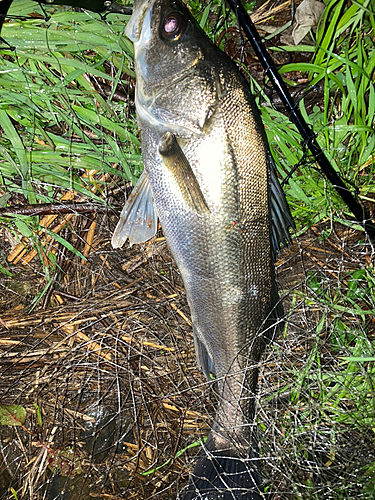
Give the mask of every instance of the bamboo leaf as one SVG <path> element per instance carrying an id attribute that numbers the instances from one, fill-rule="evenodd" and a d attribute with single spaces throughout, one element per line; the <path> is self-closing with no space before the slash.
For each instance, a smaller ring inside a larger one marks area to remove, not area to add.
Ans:
<path id="1" fill-rule="evenodd" d="M 19 161 L 20 167 L 20 172 L 23 178 L 26 178 L 28 171 L 28 163 L 25 148 L 21 139 L 19 135 L 11 121 L 7 113 L 4 109 L 0 109 L 0 123 L 6 135 L 12 144 L 13 149 L 17 156 Z"/>

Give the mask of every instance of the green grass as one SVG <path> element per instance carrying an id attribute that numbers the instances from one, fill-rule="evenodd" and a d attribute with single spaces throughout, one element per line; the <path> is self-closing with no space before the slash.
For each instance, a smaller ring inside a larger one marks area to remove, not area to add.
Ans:
<path id="1" fill-rule="evenodd" d="M 323 311 L 322 317 L 317 325 L 315 346 L 311 350 L 310 357 L 303 370 L 293 373 L 298 384 L 293 384 L 291 400 L 295 402 L 301 399 L 302 388 L 315 387 L 311 394 L 314 399 L 318 401 L 322 419 L 331 424 L 346 423 L 350 428 L 375 429 L 375 417 L 374 413 L 375 401 L 375 368 L 374 361 L 375 347 L 366 333 L 367 319 L 375 314 L 374 291 L 374 278 L 372 268 L 352 273 L 347 277 L 348 286 L 333 293 L 325 287 L 324 278 L 313 275 L 306 281 L 310 291 L 303 298 L 309 305 Z M 341 361 L 330 370 L 322 370 L 317 347 L 321 333 L 328 333 L 331 343 L 330 350 Z M 329 331 L 323 331 L 329 324 Z M 309 379 L 306 385 L 307 374 Z"/>
<path id="2" fill-rule="evenodd" d="M 2 50 L 0 61 L 0 120 L 2 131 L 0 142 L 0 203 L 5 206 L 16 195 L 22 195 L 25 204 L 58 202 L 67 191 L 73 191 L 88 200 L 104 205 L 106 185 L 101 182 L 100 175 L 107 174 L 135 182 L 141 170 L 141 159 L 135 122 L 125 104 L 102 98 L 93 85 L 95 81 L 113 83 L 113 93 L 121 78 L 125 82 L 134 77 L 132 67 L 133 47 L 123 33 L 128 16 L 110 16 L 105 23 L 97 15 L 75 12 L 63 8 L 49 9 L 54 14 L 46 24 L 42 19 L 16 20 L 5 23 L 2 34 L 15 51 Z M 1 218 L 1 222 L 17 236 L 29 239 L 32 246 L 37 245 L 39 226 L 36 217 Z M 15 0 L 9 12 L 19 15 L 38 11 L 37 3 L 26 0 Z M 0 271 L 10 271 L 3 262 Z"/>
<path id="3" fill-rule="evenodd" d="M 61 10 L 54 14 L 46 27 L 38 21 L 19 21 L 5 24 L 3 34 L 9 43 L 17 47 L 15 52 L 3 51 L 8 57 L 1 60 L 1 121 L 4 131 L 2 143 L 2 167 L 3 183 L 12 191 L 19 187 L 14 183 L 8 184 L 12 176 L 18 175 L 22 178 L 21 192 L 30 202 L 50 200 L 55 186 L 73 190 L 101 202 L 101 197 L 90 194 L 89 185 L 77 179 L 77 171 L 83 169 L 89 170 L 93 169 L 135 180 L 134 174 L 139 173 L 139 142 L 135 134 L 135 126 L 123 122 L 121 109 L 117 110 L 110 100 L 103 99 L 87 79 L 87 75 L 117 84 L 122 75 L 124 79 L 135 76 L 130 68 L 133 52 L 131 44 L 122 34 L 127 17 L 109 16 L 116 19 L 106 25 L 96 16 L 90 17 L 83 13 Z M 26 1 L 15 1 L 12 9 L 32 11 L 30 4 L 35 7 L 35 3 Z M 41 194 L 31 183 L 44 182 L 45 194 Z M 110 62 L 113 75 L 106 73 L 105 62 Z M 69 139 L 73 134 L 82 139 L 82 143 L 73 142 Z M 53 126 L 62 129 L 64 133 L 60 134 L 53 133 Z M 122 169 L 115 170 L 111 164 L 121 162 Z M 121 150 L 121 141 L 125 142 L 127 150 Z M 91 136 L 100 141 L 99 145 L 93 142 Z M 114 145 L 113 137 L 118 140 Z"/>
<path id="4" fill-rule="evenodd" d="M 108 174 L 111 180 L 120 178 L 135 182 L 141 170 L 142 163 L 135 121 L 125 102 L 113 102 L 112 96 L 104 100 L 93 85 L 95 81 L 112 83 L 114 93 L 120 82 L 127 84 L 134 75 L 132 68 L 133 46 L 123 34 L 129 16 L 110 15 L 105 23 L 98 15 L 78 12 L 62 7 L 48 10 L 53 14 L 49 22 L 35 18 L 28 20 L 12 20 L 5 23 L 2 34 L 9 44 L 16 47 L 16 51 L 2 50 L 0 61 L 0 120 L 2 131 L 0 142 L 0 206 L 5 208 L 16 196 L 26 204 L 59 202 L 67 192 L 74 192 L 83 199 L 102 205 L 106 203 L 106 191 L 108 187 L 102 176 Z M 55 268 L 54 255 L 49 253 L 46 260 L 39 238 L 40 228 L 38 217 L 15 216 L 0 219 L 0 223 L 19 239 L 24 238 L 38 253 L 46 277 L 47 289 Z M 15 0 L 8 14 L 23 15 L 40 10 L 36 3 L 28 0 Z M 53 239 L 80 257 L 80 253 L 59 235 L 49 232 Z M 3 256 L 0 263 L 0 272 L 11 275 L 11 269 Z"/>
<path id="5" fill-rule="evenodd" d="M 293 362 L 281 363 L 279 384 L 280 390 L 277 394 L 281 397 L 288 393 L 290 411 L 284 411 L 277 425 L 282 430 L 286 449 L 290 449 L 295 463 L 302 463 L 310 460 L 306 450 L 311 450 L 306 443 L 306 436 L 317 433 L 325 434 L 330 433 L 333 440 L 330 453 L 324 460 L 323 472 L 337 462 L 335 440 L 356 431 L 375 444 L 375 343 L 367 330 L 375 313 L 375 291 L 374 270 L 370 267 L 362 270 L 351 272 L 332 289 L 332 281 L 322 273 L 310 272 L 306 279 L 306 292 L 295 292 L 295 302 L 302 304 L 307 308 L 319 312 L 320 318 L 317 322 L 315 334 L 311 336 L 311 345 L 302 367 L 293 368 Z M 375 489 L 373 473 L 375 465 L 371 460 L 363 469 L 357 471 L 357 481 L 362 483 L 360 498 L 369 498 L 368 494 L 375 495 Z M 294 485 L 296 491 L 303 492 L 305 498 L 315 498 L 313 485 L 308 479 L 305 485 Z M 344 494 L 345 488 L 341 483 L 332 499 L 350 498 Z M 286 324 L 286 332 L 294 325 Z M 276 399 L 273 392 L 271 399 Z M 290 442 L 295 443 L 291 449 Z M 327 355 L 331 362 L 327 363 Z M 284 449 L 280 442 L 280 450 Z"/>
<path id="6" fill-rule="evenodd" d="M 373 41 L 374 20 L 373 3 L 363 0 L 350 5 L 340 0 L 326 2 L 327 8 L 317 33 L 317 44 L 313 60 L 299 69 L 309 72 L 311 86 L 324 81 L 324 109 L 316 107 L 312 115 L 307 116 L 303 100 L 301 108 L 307 122 L 311 124 L 321 147 L 349 187 L 364 202 L 373 201 L 375 186 L 373 179 L 375 163 L 375 139 L 374 120 L 375 100 L 374 85 L 375 47 Z M 330 369 L 321 365 L 319 349 L 313 347 L 304 370 L 295 372 L 291 389 L 291 399 L 302 406 L 300 421 L 306 420 L 302 432 L 313 425 L 322 425 L 341 430 L 358 429 L 364 434 L 366 430 L 372 435 L 375 429 L 375 372 L 374 363 L 375 345 L 368 333 L 368 327 L 375 312 L 373 267 L 369 267 L 350 273 L 344 284 L 341 280 L 333 291 L 323 277 L 313 274 L 307 275 L 307 291 L 302 299 L 324 313 L 317 326 L 316 339 L 322 334 L 321 329 L 327 328 L 331 341 L 331 351 L 342 361 Z M 338 220 L 352 216 L 337 195 L 318 172 L 310 166 L 302 166 L 289 182 L 287 194 L 300 231 L 322 219 Z M 302 156 L 298 135 L 274 113 L 273 121 L 278 124 L 279 131 L 268 134 L 284 178 L 289 168 L 288 156 L 295 165 Z M 373 471 L 375 464 L 371 463 L 364 469 L 363 495 L 373 499 L 375 490 Z M 298 65 L 283 66 L 281 73 L 297 70 Z M 312 419 L 312 408 L 318 409 Z M 336 498 L 342 498 L 338 492 Z"/>
<path id="7" fill-rule="evenodd" d="M 373 79 L 375 64 L 375 48 L 373 40 L 374 12 L 370 11 L 371 3 L 367 0 L 356 1 L 346 10 L 344 1 L 332 0 L 327 3 L 327 8 L 317 33 L 317 43 L 314 56 L 310 63 L 285 64 L 280 70 L 281 74 L 293 71 L 308 71 L 311 86 L 324 82 L 324 107 L 316 107 L 309 117 L 304 106 L 308 96 L 300 102 L 302 113 L 316 135 L 319 144 L 335 169 L 342 177 L 353 193 L 358 193 L 360 201 L 374 200 L 374 184 L 372 180 L 375 163 L 375 132 L 374 127 L 375 97 Z M 328 217 L 346 217 L 353 218 L 349 211 L 321 174 L 314 169 L 312 160 L 310 165 L 300 167 L 289 182 L 286 190 L 298 228 L 302 230 Z M 296 164 L 303 156 L 301 140 L 294 127 L 287 122 L 282 114 L 267 108 L 262 108 L 262 115 L 267 131 L 269 140 L 283 177 L 287 175 L 291 165 Z"/>

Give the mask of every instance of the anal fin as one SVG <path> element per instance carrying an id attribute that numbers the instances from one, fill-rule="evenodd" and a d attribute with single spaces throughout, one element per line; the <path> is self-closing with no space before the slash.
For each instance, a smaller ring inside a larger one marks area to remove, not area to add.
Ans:
<path id="1" fill-rule="evenodd" d="M 211 380 L 210 374 L 215 375 L 215 369 L 212 361 L 203 342 L 198 337 L 193 326 L 194 343 L 195 351 L 198 365 L 201 369 L 206 377 L 207 381 Z"/>

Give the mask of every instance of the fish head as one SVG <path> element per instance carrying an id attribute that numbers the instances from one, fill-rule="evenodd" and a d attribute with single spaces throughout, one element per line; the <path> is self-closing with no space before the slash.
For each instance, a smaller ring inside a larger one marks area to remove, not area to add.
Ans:
<path id="1" fill-rule="evenodd" d="M 200 51 L 197 39 L 201 33 L 186 6 L 178 0 L 135 0 L 133 14 L 125 30 L 126 35 L 133 41 L 135 48 L 135 58 L 141 70 L 142 75 L 150 84 L 164 82 L 170 79 L 172 73 L 184 72 L 195 63 Z"/>
<path id="2" fill-rule="evenodd" d="M 182 137 L 192 133 L 201 134 L 207 117 L 216 98 L 215 76 L 211 78 L 212 66 L 209 62 L 211 52 L 215 49 L 190 13 L 187 7 L 179 0 L 136 0 L 132 16 L 124 32 L 134 43 L 137 85 L 136 90 L 136 101 L 138 120 L 141 126 L 148 126 L 171 131 Z M 193 101 L 197 106 L 191 107 Z"/>

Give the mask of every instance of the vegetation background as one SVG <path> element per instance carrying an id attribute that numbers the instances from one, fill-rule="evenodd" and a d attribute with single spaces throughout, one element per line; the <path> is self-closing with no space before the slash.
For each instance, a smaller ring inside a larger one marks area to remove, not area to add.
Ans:
<path id="1" fill-rule="evenodd" d="M 38 411 L 47 406 L 45 393 L 35 392 L 32 406 L 25 396 L 38 378 L 31 365 L 22 376 L 22 390 L 16 392 L 18 366 L 10 355 L 29 360 L 34 330 L 21 330 L 33 318 L 45 326 L 45 316 L 77 303 L 77 282 L 90 276 L 93 312 L 98 270 L 86 263 L 105 265 L 110 254 L 107 244 L 121 204 L 142 170 L 141 148 L 135 121 L 133 47 L 123 32 L 129 16 L 111 14 L 102 20 L 99 15 L 63 7 L 48 7 L 48 22 L 38 4 L 30 0 L 14 0 L 3 28 L 0 61 L 0 226 L 1 230 L 0 283 L 4 302 L 0 309 L 3 334 L 0 356 L 4 388 L 3 405 L 16 404 L 38 417 L 39 442 L 47 443 L 60 409 Z M 264 461 L 267 498 L 375 498 L 374 430 L 375 426 L 374 362 L 375 280 L 373 265 L 374 247 L 315 164 L 295 128 L 277 106 L 262 76 L 254 79 L 249 47 L 242 48 L 244 56 L 240 62 L 241 41 L 234 16 L 217 0 L 206 5 L 190 0 L 191 10 L 212 39 L 239 61 L 253 90 L 296 225 L 296 245 L 277 263 L 281 277 L 292 269 L 293 278 L 281 279 L 284 298 L 290 309 L 284 335 L 264 362 L 259 398 L 263 405 L 258 413 Z M 328 0 L 317 30 L 309 44 L 293 47 L 270 41 L 270 53 L 283 61 L 280 71 L 297 91 L 298 104 L 334 168 L 372 214 L 374 204 L 375 135 L 374 122 L 375 16 L 371 0 Z M 165 412 L 178 407 L 173 397 L 193 387 L 200 402 L 192 436 L 173 437 L 173 447 L 160 444 L 166 435 L 156 435 L 150 403 L 156 396 L 141 397 L 142 385 L 126 394 L 136 394 L 129 406 L 139 419 L 145 410 L 154 440 L 139 446 L 140 430 L 125 452 L 128 477 L 105 479 L 102 470 L 96 475 L 96 484 L 114 498 L 126 489 L 131 498 L 168 497 L 186 478 L 199 444 L 213 415 L 206 388 L 196 372 L 190 381 L 189 370 L 165 375 L 171 385 L 158 425 L 171 419 Z M 23 461 L 36 463 L 15 470 L 7 436 L 0 436 L 3 475 L 10 470 L 16 480 L 4 487 L 4 498 L 53 495 L 42 485 L 60 475 L 66 481 L 89 475 L 85 463 L 95 445 L 82 451 L 69 434 L 69 446 L 61 436 L 58 445 L 65 455 L 42 448 L 44 455 L 36 455 L 27 421 L 20 426 L 28 440 L 18 433 L 16 441 L 24 448 Z M 110 351 L 114 380 L 122 380 L 116 372 L 120 357 L 118 345 L 105 345 L 106 340 L 81 331 L 81 343 L 73 348 L 78 331 L 72 325 L 82 313 L 76 308 L 54 339 L 39 352 L 41 361 L 64 339 L 70 342 L 72 357 L 61 362 L 67 375 L 83 349 L 82 359 L 102 376 L 109 369 L 98 365 Z M 178 319 L 186 326 L 175 326 L 185 335 L 189 320 L 179 278 L 169 257 L 158 261 L 163 238 L 161 232 L 151 248 L 142 248 L 140 262 L 133 248 L 123 255 L 129 266 L 141 265 L 168 283 L 167 298 L 177 292 L 182 298 L 167 329 Z M 259 22 L 282 26 L 290 16 L 290 4 L 278 9 L 268 3 Z M 86 214 L 61 215 L 62 203 L 86 203 Z M 73 398 L 67 389 L 56 390 L 55 399 L 68 411 Z M 28 206 L 50 203 L 61 211 L 36 215 Z M 155 350 L 154 329 L 147 322 L 143 345 Z M 146 366 L 155 353 L 139 352 L 139 366 Z M 162 345 L 185 352 L 174 338 L 169 345 L 164 336 Z M 62 473 L 64 460 L 69 462 L 68 472 Z M 115 418 L 124 411 L 119 403 Z M 193 355 L 184 366 L 193 366 Z M 89 386 L 87 371 L 82 380 Z M 176 377 L 186 377 L 182 386 Z M 123 337 L 130 334 L 122 325 Z M 155 300 L 156 281 L 151 296 Z M 119 282 L 113 275 L 108 282 Z M 27 488 L 19 482 L 25 477 Z"/>

